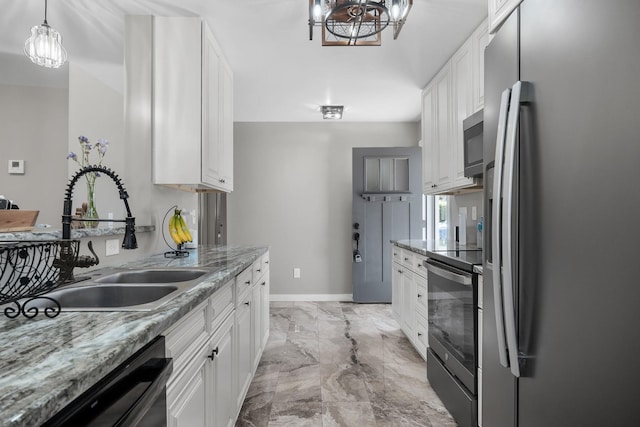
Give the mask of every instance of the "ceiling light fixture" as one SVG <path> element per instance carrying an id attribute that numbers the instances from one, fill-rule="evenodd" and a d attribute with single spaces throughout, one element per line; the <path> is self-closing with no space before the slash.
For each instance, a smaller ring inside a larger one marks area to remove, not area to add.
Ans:
<path id="1" fill-rule="evenodd" d="M 381 46 L 381 32 L 391 24 L 393 28 L 394 40 L 398 37 L 414 0 L 309 0 L 309 38 L 313 41 L 313 26 L 322 26 L 322 46 Z"/>
<path id="2" fill-rule="evenodd" d="M 31 27 L 31 36 L 25 41 L 24 48 L 24 53 L 34 63 L 41 66 L 49 68 L 58 68 L 67 61 L 67 53 L 65 49 L 62 45 L 62 38 L 56 30 L 50 27 L 47 21 L 47 0 L 45 0 L 45 15 L 43 25 Z"/>
<path id="3" fill-rule="evenodd" d="M 321 107 L 321 111 L 324 119 L 340 120 L 342 117 L 344 107 L 340 105 L 326 105 Z"/>

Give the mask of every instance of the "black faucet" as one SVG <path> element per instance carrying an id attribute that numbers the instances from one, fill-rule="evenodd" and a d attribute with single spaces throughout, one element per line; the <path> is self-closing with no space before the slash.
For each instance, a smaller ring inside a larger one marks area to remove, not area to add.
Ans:
<path id="1" fill-rule="evenodd" d="M 62 240 L 71 240 L 71 222 L 79 219 L 74 219 L 71 214 L 72 210 L 72 197 L 73 189 L 79 178 L 88 173 L 100 172 L 110 177 L 115 183 L 118 189 L 120 197 L 123 201 L 125 205 L 127 215 L 126 219 L 96 219 L 91 221 L 125 222 L 125 234 L 122 245 L 123 249 L 137 249 L 137 240 L 135 234 L 135 218 L 132 216 L 127 199 L 129 197 L 118 175 L 108 168 L 97 165 L 92 165 L 81 168 L 70 180 L 65 193 L 62 220 Z M 60 254 L 60 259 L 55 263 L 60 269 L 60 277 L 67 281 L 73 280 L 73 268 L 76 267 L 86 268 L 98 264 L 99 260 L 92 247 L 92 243 L 88 242 L 89 249 L 95 257 L 85 256 L 79 256 L 75 258 L 71 246 L 63 243 Z"/>

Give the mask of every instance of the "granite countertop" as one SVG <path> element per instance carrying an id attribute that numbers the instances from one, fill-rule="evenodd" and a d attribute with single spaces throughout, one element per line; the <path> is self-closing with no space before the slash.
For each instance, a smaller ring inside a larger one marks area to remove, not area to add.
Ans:
<path id="1" fill-rule="evenodd" d="M 201 283 L 185 293 L 155 310 L 147 312 L 63 312 L 51 320 L 40 313 L 35 319 L 18 318 L 9 320 L 0 312 L 0 371 L 3 375 L 0 379 L 0 425 L 9 427 L 40 425 L 154 338 L 162 333 L 266 252 L 268 247 L 216 247 L 208 246 L 190 252 L 190 257 L 169 259 L 159 254 L 128 264 L 123 267 L 194 267 L 211 268 L 211 273 L 203 276 Z"/>
<path id="2" fill-rule="evenodd" d="M 0 241 L 9 241 L 18 240 L 22 241 L 31 240 L 57 240 L 62 238 L 62 232 L 60 229 L 46 228 L 35 228 L 31 231 L 19 232 L 0 232 Z M 125 227 L 118 226 L 111 228 L 80 228 L 71 230 L 71 239 L 77 239 L 91 237 L 98 237 L 116 235 L 125 235 Z M 151 225 L 136 225 L 135 230 L 139 233 L 155 231 L 155 226 Z"/>
<path id="3" fill-rule="evenodd" d="M 429 252 L 451 250 L 479 250 L 478 246 L 472 244 L 466 245 L 461 245 L 455 242 L 441 243 L 434 240 L 408 239 L 402 240 L 391 240 L 391 243 L 403 248 L 420 254 L 425 256 L 429 256 Z"/>

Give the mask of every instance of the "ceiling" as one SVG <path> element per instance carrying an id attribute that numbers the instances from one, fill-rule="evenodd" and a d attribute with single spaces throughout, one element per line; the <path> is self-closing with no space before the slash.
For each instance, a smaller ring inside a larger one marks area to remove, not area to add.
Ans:
<path id="1" fill-rule="evenodd" d="M 151 14 L 161 16 L 202 16 L 212 29 L 234 71 L 234 121 L 316 122 L 321 120 L 320 105 L 340 104 L 345 106 L 343 121 L 418 121 L 420 114 L 420 91 L 487 15 L 487 0 L 416 0 L 398 39 L 394 41 L 391 27 L 382 32 L 382 47 L 321 47 L 320 28 L 314 28 L 314 40 L 309 40 L 308 17 L 308 0 L 123 0 L 49 0 L 47 22 L 61 34 L 70 59 L 119 91 L 123 90 L 123 74 L 124 16 L 128 14 Z M 40 69 L 21 54 L 31 27 L 42 23 L 44 16 L 44 0 L 0 0 L 0 83 L 57 85 L 64 84 L 65 70 Z"/>

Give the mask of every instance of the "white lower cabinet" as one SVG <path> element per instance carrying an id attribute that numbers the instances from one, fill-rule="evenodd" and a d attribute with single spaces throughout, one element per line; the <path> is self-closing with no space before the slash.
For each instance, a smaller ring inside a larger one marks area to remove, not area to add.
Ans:
<path id="1" fill-rule="evenodd" d="M 423 255 L 392 245 L 392 303 L 392 312 L 404 333 L 422 357 L 426 360 L 426 352 L 428 345 L 427 298 L 427 279 L 425 269 L 422 265 Z"/>
<path id="2" fill-rule="evenodd" d="M 168 427 L 230 427 L 234 425 L 262 354 L 269 332 L 269 278 L 268 269 L 256 268 L 256 264 L 263 265 L 268 258 L 268 253 L 216 292 L 205 302 L 201 304 L 165 332 L 167 356 L 174 359 L 174 371 L 167 385 L 167 403 Z M 254 270 L 260 273 L 259 277 L 253 278 Z M 254 286 L 247 285 L 249 280 Z"/>
<path id="3" fill-rule="evenodd" d="M 189 364 L 187 368 L 178 375 L 171 379 L 171 384 L 167 390 L 167 427 L 203 427 L 208 425 L 206 422 L 207 418 L 206 414 L 207 410 L 206 379 L 207 348 L 203 347 L 194 357 L 194 362 Z"/>

